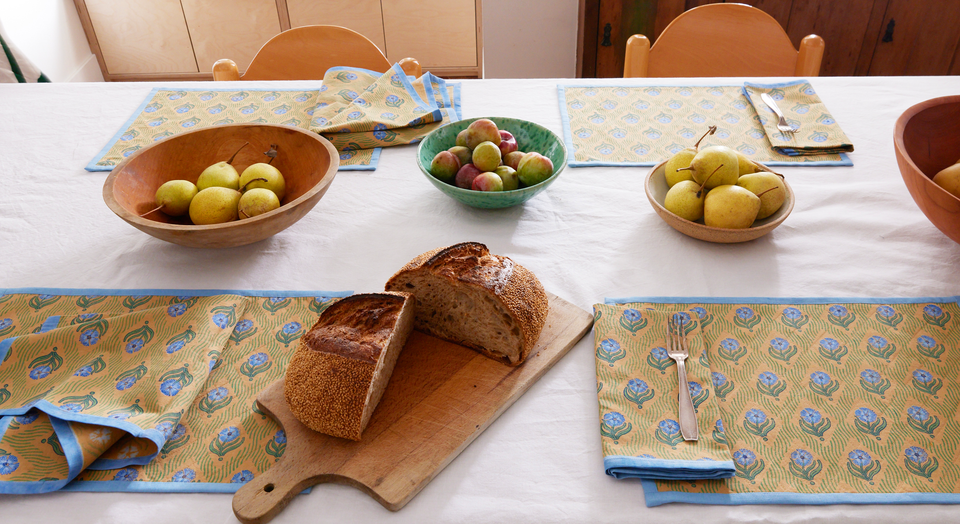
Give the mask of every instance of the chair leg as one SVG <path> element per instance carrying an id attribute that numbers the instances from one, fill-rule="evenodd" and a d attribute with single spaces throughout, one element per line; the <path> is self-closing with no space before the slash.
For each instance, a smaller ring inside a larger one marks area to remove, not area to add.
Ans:
<path id="1" fill-rule="evenodd" d="M 235 81 L 240 80 L 240 75 L 236 63 L 229 59 L 220 59 L 213 65 L 213 73 L 214 81 Z"/>
<path id="2" fill-rule="evenodd" d="M 630 37 L 626 43 L 623 78 L 627 78 L 646 77 L 648 73 L 650 42 L 648 38 L 640 34 L 635 34 Z"/>
<path id="3" fill-rule="evenodd" d="M 824 40 L 819 35 L 809 35 L 802 39 L 799 49 L 798 57 L 795 72 L 795 76 L 819 76 L 820 69 L 825 46 Z"/>
<path id="4" fill-rule="evenodd" d="M 408 75 L 413 77 L 418 78 L 422 75 L 422 71 L 420 63 L 414 58 L 408 57 L 400 60 L 399 64 L 402 70 Z"/>

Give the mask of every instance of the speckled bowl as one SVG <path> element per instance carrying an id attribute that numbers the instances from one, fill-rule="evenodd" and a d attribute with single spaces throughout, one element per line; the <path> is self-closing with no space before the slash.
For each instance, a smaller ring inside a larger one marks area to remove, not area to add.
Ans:
<path id="1" fill-rule="evenodd" d="M 439 128 L 427 135 L 419 145 L 417 159 L 419 168 L 430 182 L 448 196 L 468 206 L 491 209 L 509 207 L 521 204 L 545 189 L 556 180 L 566 164 L 566 151 L 562 141 L 555 133 L 540 125 L 530 121 L 504 117 L 479 117 L 455 122 Z M 520 151 L 529 152 L 534 151 L 542 154 L 550 159 L 554 166 L 554 173 L 550 178 L 536 185 L 511 191 L 493 192 L 474 191 L 460 188 L 437 179 L 429 173 L 429 167 L 436 154 L 455 146 L 457 134 L 478 118 L 489 118 L 502 130 L 510 131 L 515 137 Z"/>

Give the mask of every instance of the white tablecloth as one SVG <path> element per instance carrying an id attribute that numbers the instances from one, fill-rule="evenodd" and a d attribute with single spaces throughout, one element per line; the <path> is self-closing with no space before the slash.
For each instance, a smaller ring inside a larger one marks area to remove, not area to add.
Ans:
<path id="1" fill-rule="evenodd" d="M 929 223 L 908 195 L 897 168 L 892 141 L 894 121 L 906 108 L 925 99 L 958 93 L 959 77 L 812 78 L 812 84 L 854 144 L 853 167 L 782 167 L 796 194 L 796 208 L 784 224 L 767 237 L 742 245 L 713 245 L 685 237 L 664 224 L 649 206 L 641 185 L 648 168 L 567 168 L 550 188 L 521 207 L 495 211 L 466 208 L 437 191 L 417 169 L 414 146 L 386 148 L 376 172 L 341 172 L 315 209 L 294 226 L 261 243 L 228 250 L 189 249 L 157 240 L 132 228 L 110 212 L 100 196 L 106 173 L 87 173 L 82 167 L 104 146 L 154 86 L 144 83 L 0 85 L 0 288 L 44 287 L 55 288 L 327 290 L 376 291 L 402 265 L 421 252 L 463 241 L 479 241 L 534 271 L 548 290 L 587 310 L 605 297 L 638 296 L 853 297 L 960 296 L 960 247 Z M 759 521 L 948 522 L 960 520 L 960 506 L 702 506 L 675 504 L 646 509 L 640 483 L 605 476 L 600 447 L 592 333 L 582 341 L 399 512 L 392 513 L 355 488 L 325 484 L 293 500 L 275 522 L 491 522 L 755 522 Z M 230 495 L 202 494 L 55 493 L 46 495 L 0 496 L 0 522 L 234 522 Z M 532 120 L 562 133 L 556 85 L 603 80 L 464 80 L 462 89 L 463 117 L 506 116 Z M 637 80 L 631 84 L 658 84 L 663 80 Z"/>

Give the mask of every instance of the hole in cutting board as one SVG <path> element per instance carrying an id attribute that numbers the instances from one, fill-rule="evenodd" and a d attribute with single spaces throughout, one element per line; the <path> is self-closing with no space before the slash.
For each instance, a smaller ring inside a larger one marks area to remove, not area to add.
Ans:
<path id="1" fill-rule="evenodd" d="M 274 484 L 270 483 L 266 485 L 263 488 L 265 492 L 272 492 L 274 489 Z"/>

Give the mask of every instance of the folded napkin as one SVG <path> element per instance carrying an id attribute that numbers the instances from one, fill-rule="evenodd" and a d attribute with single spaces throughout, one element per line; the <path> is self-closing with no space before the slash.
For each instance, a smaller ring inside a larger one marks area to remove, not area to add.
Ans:
<path id="1" fill-rule="evenodd" d="M 798 156 L 832 154 L 853 152 L 854 147 L 820 99 L 809 82 L 804 80 L 794 82 L 775 84 L 758 84 L 744 83 L 743 92 L 756 111 L 758 120 L 775 151 L 788 156 Z M 798 131 L 784 133 L 777 128 L 778 120 L 777 115 L 759 98 L 762 92 L 768 93 L 776 102 L 790 125 Z"/>
<path id="2" fill-rule="evenodd" d="M 718 479 L 732 477 L 736 471 L 726 439 L 710 376 L 710 370 L 698 318 L 683 310 L 663 311 L 635 308 L 628 304 L 596 304 L 594 325 L 601 438 L 606 472 L 613 477 L 668 480 Z M 696 442 L 684 441 L 680 432 L 678 411 L 678 380 L 676 364 L 667 354 L 669 325 L 676 314 L 687 335 L 690 351 L 686 364 L 689 390 L 696 410 L 700 436 Z"/>

